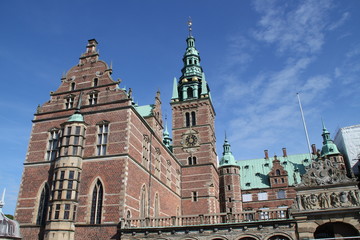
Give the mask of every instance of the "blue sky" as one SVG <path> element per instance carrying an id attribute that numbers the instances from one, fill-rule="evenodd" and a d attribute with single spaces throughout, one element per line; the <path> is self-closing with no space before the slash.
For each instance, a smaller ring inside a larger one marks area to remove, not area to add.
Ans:
<path id="1" fill-rule="evenodd" d="M 359 124 L 360 77 L 360 2 L 356 0 L 332 1 L 328 0 L 306 1 L 214 1 L 210 0 L 182 1 L 155 0 L 151 1 L 53 1 L 24 1 L 0 1 L 0 62 L 2 90 L 0 101 L 2 112 L 0 116 L 0 148 L 1 152 L 0 189 L 7 188 L 5 213 L 14 213 L 18 190 L 31 129 L 31 120 L 38 104 L 48 101 L 50 91 L 56 90 L 60 83 L 61 74 L 77 64 L 80 54 L 84 52 L 88 39 L 96 38 L 99 43 L 100 57 L 109 63 L 113 62 L 113 79 L 122 78 L 121 87 L 132 88 L 135 100 L 139 105 L 152 104 L 157 89 L 161 91 L 164 115 L 171 115 L 170 102 L 173 78 L 181 75 L 182 61 L 187 33 L 187 20 L 190 15 L 193 21 L 193 33 L 211 91 L 216 114 L 217 154 L 221 155 L 225 129 L 232 146 L 233 153 L 238 160 L 263 157 L 263 150 L 268 149 L 270 155 L 281 154 L 282 147 L 287 147 L 288 154 L 307 153 L 307 148 L 296 93 L 300 92 L 311 143 L 321 146 L 321 117 L 333 137 L 339 127 Z"/>

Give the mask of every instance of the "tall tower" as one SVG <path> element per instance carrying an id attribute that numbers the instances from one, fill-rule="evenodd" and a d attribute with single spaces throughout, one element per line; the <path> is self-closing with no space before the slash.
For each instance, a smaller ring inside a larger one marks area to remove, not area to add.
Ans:
<path id="1" fill-rule="evenodd" d="M 78 205 L 78 192 L 80 181 L 80 176 L 82 168 L 83 143 L 85 139 L 85 134 L 86 126 L 83 117 L 80 112 L 81 96 L 80 94 L 78 107 L 75 113 L 66 122 L 61 125 L 60 145 L 59 154 L 54 163 L 54 166 L 52 182 L 52 192 L 49 207 L 49 216 L 45 231 L 45 239 L 50 240 L 68 240 L 75 239 L 75 218 Z"/>
<path id="2" fill-rule="evenodd" d="M 195 214 L 214 213 L 219 212 L 218 186 L 219 182 L 219 177 L 217 168 L 216 140 L 214 127 L 215 113 L 211 99 L 209 87 L 205 79 L 205 75 L 201 66 L 199 53 L 195 47 L 195 39 L 192 35 L 191 30 L 192 21 L 189 21 L 189 35 L 186 40 L 187 46 L 183 59 L 184 66 L 182 69 L 182 74 L 179 80 L 174 79 L 173 94 L 171 101 L 172 110 L 173 144 L 173 152 L 182 165 L 182 215 Z"/>

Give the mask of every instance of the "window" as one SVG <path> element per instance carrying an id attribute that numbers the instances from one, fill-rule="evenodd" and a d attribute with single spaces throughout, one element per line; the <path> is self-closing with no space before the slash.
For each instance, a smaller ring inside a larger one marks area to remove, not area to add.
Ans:
<path id="1" fill-rule="evenodd" d="M 59 185 L 58 189 L 61 190 L 63 189 L 63 181 L 59 181 Z"/>
<path id="2" fill-rule="evenodd" d="M 89 96 L 89 105 L 93 105 L 97 104 L 98 97 L 98 93 L 90 93 Z"/>
<path id="3" fill-rule="evenodd" d="M 69 179 L 74 179 L 74 171 L 69 171 Z"/>
<path id="4" fill-rule="evenodd" d="M 55 129 L 50 132 L 50 133 L 48 145 L 47 156 L 47 160 L 50 161 L 55 160 L 55 159 L 57 155 L 58 148 L 59 136 L 59 130 Z"/>
<path id="5" fill-rule="evenodd" d="M 62 191 L 60 190 L 59 189 L 57 198 L 59 201 L 62 197 Z"/>
<path id="6" fill-rule="evenodd" d="M 278 169 L 276 169 L 276 175 L 279 176 L 280 176 L 280 170 Z"/>
<path id="7" fill-rule="evenodd" d="M 70 86 L 70 91 L 74 91 L 76 86 L 75 82 L 72 82 Z"/>
<path id="8" fill-rule="evenodd" d="M 76 212 L 77 208 L 78 207 L 74 206 L 73 215 L 73 219 L 72 217 L 73 221 L 75 221 L 76 216 Z"/>
<path id="9" fill-rule="evenodd" d="M 49 194 L 49 188 L 47 184 L 45 184 L 44 188 L 43 188 L 41 193 L 39 202 L 37 219 L 36 224 L 39 225 L 43 225 L 45 224 L 47 208 L 48 204 Z"/>
<path id="10" fill-rule="evenodd" d="M 188 157 L 188 165 L 196 165 L 197 164 L 197 160 L 195 156 L 191 157 Z"/>
<path id="11" fill-rule="evenodd" d="M 186 120 L 186 127 L 189 127 L 190 125 L 190 113 L 186 112 L 185 114 Z"/>
<path id="12" fill-rule="evenodd" d="M 193 88 L 189 87 L 187 89 L 187 98 L 193 98 Z"/>
<path id="13" fill-rule="evenodd" d="M 242 194 L 242 200 L 243 202 L 247 202 L 252 201 L 252 194 Z"/>
<path id="14" fill-rule="evenodd" d="M 59 219 L 60 211 L 60 204 L 56 204 L 55 213 L 54 219 L 55 217 L 55 219 Z"/>
<path id="15" fill-rule="evenodd" d="M 70 204 L 65 204 L 64 213 L 64 219 L 69 219 L 70 211 Z"/>
<path id="16" fill-rule="evenodd" d="M 195 112 L 191 112 L 192 126 L 195 126 L 196 124 L 196 116 Z"/>
<path id="17" fill-rule="evenodd" d="M 66 199 L 69 199 L 67 200 L 71 199 L 72 191 L 71 190 L 67 190 L 66 193 Z"/>
<path id="18" fill-rule="evenodd" d="M 60 180 L 64 180 L 65 175 L 65 171 L 61 171 L 60 176 Z"/>
<path id="19" fill-rule="evenodd" d="M 285 190 L 279 190 L 277 193 L 277 198 L 280 199 L 284 199 L 286 197 L 285 194 L 286 193 Z"/>
<path id="20" fill-rule="evenodd" d="M 98 128 L 98 138 L 97 151 L 97 156 L 106 155 L 107 144 L 108 138 L 108 124 L 103 124 L 105 125 L 99 125 Z"/>
<path id="21" fill-rule="evenodd" d="M 193 202 L 197 202 L 198 200 L 198 193 L 195 191 L 193 191 L 192 194 L 192 200 Z"/>
<path id="22" fill-rule="evenodd" d="M 102 184 L 99 179 L 97 181 L 94 187 L 92 195 L 91 213 L 90 220 L 90 224 L 100 224 L 101 222 L 102 207 L 103 201 L 103 189 Z"/>
<path id="23" fill-rule="evenodd" d="M 67 99 L 66 97 L 65 103 L 65 107 L 66 109 L 70 109 L 73 108 L 74 101 L 74 97 L 68 97 Z"/>
<path id="24" fill-rule="evenodd" d="M 268 200 L 268 196 L 267 192 L 262 192 L 258 193 L 258 200 L 260 201 L 264 200 Z"/>
<path id="25" fill-rule="evenodd" d="M 70 180 L 68 182 L 68 189 L 72 189 L 73 187 L 73 182 L 74 181 Z"/>
<path id="26" fill-rule="evenodd" d="M 232 202 L 232 198 L 230 196 L 228 199 L 228 202 Z"/>
<path id="27" fill-rule="evenodd" d="M 93 81 L 93 87 L 97 87 L 98 85 L 98 78 L 95 78 Z"/>
<path id="28" fill-rule="evenodd" d="M 227 185 L 227 190 L 231 191 L 229 190 L 231 190 L 231 185 Z"/>

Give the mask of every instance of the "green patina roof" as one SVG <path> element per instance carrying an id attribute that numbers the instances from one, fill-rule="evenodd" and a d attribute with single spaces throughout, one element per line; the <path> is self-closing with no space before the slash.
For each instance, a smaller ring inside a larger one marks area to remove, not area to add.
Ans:
<path id="1" fill-rule="evenodd" d="M 241 160 L 236 162 L 237 165 L 240 166 L 241 186 L 242 190 L 246 190 L 260 188 L 270 188 L 269 178 L 268 175 L 272 168 L 274 158 L 267 159 L 263 158 L 261 159 Z M 311 163 L 311 159 L 309 159 L 309 154 L 299 154 L 295 155 L 289 155 L 286 157 L 277 157 L 278 160 L 280 160 L 281 164 L 288 174 L 288 180 L 289 186 L 293 186 L 293 185 L 301 182 L 301 177 L 299 177 L 305 173 L 305 167 Z"/>
<path id="2" fill-rule="evenodd" d="M 152 112 L 154 105 L 152 104 L 148 105 L 140 106 L 135 107 L 136 111 L 143 117 L 147 117 L 152 115 Z"/>
<path id="3" fill-rule="evenodd" d="M 330 137 L 330 134 L 326 128 L 324 122 L 322 122 L 323 127 L 323 131 L 322 135 L 323 139 L 323 144 L 321 152 L 321 156 L 324 157 L 328 155 L 337 154 L 341 153 L 339 152 L 337 147 L 334 143 Z"/>
<path id="4" fill-rule="evenodd" d="M 68 122 L 84 122 L 84 119 L 81 113 L 75 113 L 69 117 Z"/>

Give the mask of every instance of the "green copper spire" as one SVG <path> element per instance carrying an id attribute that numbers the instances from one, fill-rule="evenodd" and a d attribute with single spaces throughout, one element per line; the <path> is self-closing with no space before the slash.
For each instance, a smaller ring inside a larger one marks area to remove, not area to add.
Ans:
<path id="1" fill-rule="evenodd" d="M 326 128 L 324 123 L 322 120 L 323 131 L 322 135 L 323 139 L 323 144 L 321 152 L 321 157 L 324 157 L 328 155 L 339 154 L 341 154 L 340 153 L 337 148 L 337 147 L 334 143 L 330 137 L 330 133 L 329 132 Z"/>
<path id="2" fill-rule="evenodd" d="M 236 161 L 232 153 L 230 148 L 231 146 L 227 139 L 226 134 L 225 132 L 225 138 L 223 146 L 223 156 L 221 158 L 220 162 L 220 166 L 227 165 L 236 165 Z"/>
<path id="3" fill-rule="evenodd" d="M 200 64 L 201 59 L 200 58 L 199 53 L 195 46 L 195 39 L 192 35 L 192 22 L 190 18 L 188 24 L 189 30 L 189 34 L 186 40 L 187 45 L 185 53 L 183 57 L 183 67 L 181 70 L 182 74 L 175 86 L 175 81 L 174 83 L 172 101 L 182 101 L 193 100 L 201 98 L 209 97 L 209 88 L 205 78 L 203 70 Z"/>

